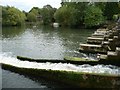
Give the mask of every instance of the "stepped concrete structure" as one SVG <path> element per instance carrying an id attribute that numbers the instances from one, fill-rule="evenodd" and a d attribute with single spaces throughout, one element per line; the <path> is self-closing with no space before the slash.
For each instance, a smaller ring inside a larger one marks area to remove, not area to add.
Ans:
<path id="1" fill-rule="evenodd" d="M 79 52 L 80 50 L 80 52 L 93 53 L 98 53 L 98 57 L 97 55 L 98 60 L 120 60 L 120 18 L 117 23 L 116 23 L 114 27 L 110 28 L 98 29 L 91 35 L 92 36 L 87 38 L 87 43 L 85 44 L 80 44 Z"/>

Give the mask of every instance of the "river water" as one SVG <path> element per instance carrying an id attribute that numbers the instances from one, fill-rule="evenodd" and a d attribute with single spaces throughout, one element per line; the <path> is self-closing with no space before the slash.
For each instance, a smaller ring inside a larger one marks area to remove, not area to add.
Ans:
<path id="1" fill-rule="evenodd" d="M 2 33 L 0 37 L 0 43 L 2 46 L 2 53 L 1 51 L 0 56 L 1 61 L 0 63 L 4 63 L 19 67 L 30 68 L 46 69 L 61 70 L 71 71 L 82 72 L 88 72 L 113 74 L 115 75 L 116 74 L 120 75 L 120 68 L 115 66 L 109 65 L 97 65 L 93 66 L 89 65 L 78 65 L 78 66 L 71 64 L 65 64 L 57 63 L 59 64 L 45 63 L 36 63 L 20 61 L 16 58 L 17 55 L 22 56 L 34 58 L 39 59 L 56 59 L 61 60 L 66 56 L 78 56 L 93 59 L 97 58 L 96 57 L 96 55 L 90 54 L 92 55 L 88 55 L 81 53 L 78 52 L 79 44 L 81 43 L 85 43 L 88 36 L 90 36 L 94 31 L 95 30 L 79 29 L 59 28 L 54 28 L 46 26 L 39 26 L 35 27 L 31 26 L 25 26 L 23 27 L 3 27 L 2 29 Z M 47 81 L 43 79 L 42 78 L 38 80 L 38 79 L 32 77 L 32 78 L 27 76 L 21 75 L 17 73 L 2 69 L 2 88 L 48 88 L 46 89 L 65 87 L 70 87 L 68 86 L 56 83 L 51 81 Z"/>

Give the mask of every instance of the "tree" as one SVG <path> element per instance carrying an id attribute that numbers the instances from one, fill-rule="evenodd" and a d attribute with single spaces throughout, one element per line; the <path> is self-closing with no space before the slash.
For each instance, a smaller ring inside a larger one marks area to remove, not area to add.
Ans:
<path id="1" fill-rule="evenodd" d="M 113 15 L 120 13 L 120 9 L 119 4 L 118 2 L 107 2 L 105 7 L 104 14 L 107 18 L 108 20 L 112 20 L 113 19 Z"/>
<path id="2" fill-rule="evenodd" d="M 34 7 L 28 12 L 33 12 L 34 14 L 39 15 L 40 13 L 40 8 L 36 7 Z"/>
<path id="3" fill-rule="evenodd" d="M 95 2 L 94 5 L 98 7 L 104 12 L 105 8 L 107 2 Z"/>
<path id="4" fill-rule="evenodd" d="M 0 4 L 0 25 L 2 25 L 2 6 Z"/>
<path id="5" fill-rule="evenodd" d="M 14 25 L 12 26 L 18 25 L 22 25 L 26 18 L 25 14 L 18 9 L 14 7 L 12 7 L 6 6 L 8 7 L 3 7 L 2 12 L 2 19 L 3 17 L 2 21 L 2 25 Z"/>
<path id="6" fill-rule="evenodd" d="M 83 26 L 84 19 L 85 13 L 85 11 L 88 5 L 88 2 L 77 2 L 75 3 L 71 2 L 70 6 L 75 8 L 77 10 L 77 14 L 75 16 L 76 21 L 77 19 L 76 25 L 79 26 Z"/>
<path id="7" fill-rule="evenodd" d="M 104 18 L 102 14 L 103 14 L 102 10 L 100 8 L 93 5 L 89 5 L 85 12 L 84 21 L 84 23 L 86 27 L 90 27 L 97 26 L 102 24 L 104 20 Z"/>
<path id="8" fill-rule="evenodd" d="M 42 8 L 41 12 L 43 23 L 44 25 L 51 24 L 54 20 L 54 14 L 56 10 L 56 8 L 52 8 L 50 5 L 46 5 Z"/>
<path id="9" fill-rule="evenodd" d="M 33 22 L 37 21 L 37 19 L 36 15 L 32 12 L 31 12 L 27 14 L 27 19 L 29 22 Z"/>
<path id="10" fill-rule="evenodd" d="M 40 9 L 37 7 L 33 7 L 29 12 L 27 15 L 27 20 L 30 22 L 36 22 L 37 21 L 40 14 Z"/>
<path id="11" fill-rule="evenodd" d="M 74 15 L 74 20 L 76 21 L 75 26 L 78 26 L 76 27 L 81 26 L 82 26 L 84 21 L 85 10 L 88 4 L 88 2 L 73 2 L 69 1 L 71 2 L 63 2 L 61 3 L 63 8 L 63 6 L 65 6 L 73 8 L 75 11 L 72 12 L 76 13 Z M 71 11 L 70 10 L 70 12 L 71 12 Z"/>
<path id="12" fill-rule="evenodd" d="M 77 15 L 77 12 L 75 8 L 69 7 L 65 5 L 62 6 L 64 7 L 59 8 L 54 15 L 55 20 L 63 26 L 69 26 L 76 25 L 76 21 L 77 22 L 75 18 L 75 15 Z"/>

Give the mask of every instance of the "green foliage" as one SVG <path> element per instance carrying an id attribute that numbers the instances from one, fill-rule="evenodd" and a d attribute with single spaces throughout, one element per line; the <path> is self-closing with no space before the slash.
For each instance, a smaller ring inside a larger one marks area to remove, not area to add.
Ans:
<path id="1" fill-rule="evenodd" d="M 93 5 L 92 5 L 88 6 L 88 7 L 85 12 L 84 21 L 85 26 L 88 27 L 97 26 L 103 23 L 104 19 L 103 14 L 102 16 L 103 13 L 100 8 Z"/>
<path id="2" fill-rule="evenodd" d="M 56 10 L 56 9 L 51 7 L 50 5 L 47 5 L 43 7 L 41 11 L 41 13 L 44 26 L 45 25 L 51 24 L 53 22 L 54 18 L 53 16 Z"/>
<path id="3" fill-rule="evenodd" d="M 76 13 L 78 12 L 74 9 L 76 8 L 69 7 L 65 5 L 64 6 L 58 9 L 54 15 L 55 18 L 57 22 L 58 22 L 63 26 L 75 25 L 76 24 L 76 20 L 74 15 L 78 14 Z"/>
<path id="4" fill-rule="evenodd" d="M 116 20 L 120 17 L 118 16 L 120 15 L 116 14 L 114 15 L 113 16 L 113 20 L 116 21 L 118 21 Z"/>
<path id="5" fill-rule="evenodd" d="M 33 22 L 37 21 L 36 15 L 32 12 L 31 12 L 27 14 L 27 19 L 29 22 Z"/>
<path id="6" fill-rule="evenodd" d="M 98 26 L 102 24 L 103 24 L 103 20 L 104 22 L 107 17 L 107 20 L 116 20 L 118 17 L 115 15 L 120 15 L 120 3 L 116 2 L 90 2 L 92 3 L 86 2 L 74 2 L 68 1 L 70 2 L 63 2 L 61 3 L 61 7 L 59 9 L 53 8 L 49 5 L 46 5 L 42 8 L 41 9 L 37 7 L 33 7 L 29 12 L 25 12 L 25 11 L 22 12 L 16 8 L 7 6 L 7 7 L 0 6 L 2 7 L 2 17 L 3 19 L 0 19 L 0 23 L 2 21 L 2 25 L 20 25 L 26 20 L 26 21 L 33 22 L 39 22 L 44 24 L 45 25 L 49 25 L 54 22 L 55 22 L 55 20 L 63 26 L 77 27 L 84 26 L 89 27 Z M 27 17 L 27 21 L 26 19 L 26 15 Z"/>
<path id="7" fill-rule="evenodd" d="M 34 14 L 39 15 L 40 13 L 40 8 L 36 7 L 34 7 L 28 12 L 33 12 Z"/>
<path id="8" fill-rule="evenodd" d="M 112 20 L 113 19 L 113 15 L 120 13 L 120 9 L 119 4 L 118 2 L 107 2 L 105 7 L 104 14 L 107 18 L 108 20 Z"/>
<path id="9" fill-rule="evenodd" d="M 95 4 L 94 2 L 95 6 L 99 7 L 103 12 L 105 10 L 106 2 L 95 2 Z"/>
<path id="10" fill-rule="evenodd" d="M 88 4 L 89 3 L 85 3 L 77 2 L 79 3 L 73 2 L 67 2 L 69 3 L 65 2 L 67 3 L 62 3 L 62 7 L 57 10 L 54 16 L 57 22 L 59 22 L 61 25 L 66 26 L 72 26 L 70 27 L 76 26 L 74 27 L 78 26 L 76 27 L 81 26 L 83 25 L 84 18 L 85 10 Z"/>
<path id="11" fill-rule="evenodd" d="M 85 25 L 87 27 L 99 26 L 99 25 L 103 24 L 103 23 L 106 19 L 107 18 L 108 20 L 112 20 L 114 14 L 115 15 L 119 13 L 120 13 L 120 3 L 116 2 L 94 2 L 90 3 L 80 2 L 63 2 L 61 3 L 62 7 L 57 10 L 54 16 L 57 22 L 58 22 L 62 25 L 71 26 L 81 26 Z"/>
<path id="12" fill-rule="evenodd" d="M 84 21 L 85 11 L 88 5 L 88 3 L 86 2 L 76 2 L 78 3 L 73 3 L 76 10 L 77 10 L 77 14 L 75 14 L 75 18 L 77 21 L 76 25 L 79 26 L 83 26 Z M 73 6 L 72 5 L 72 7 L 73 7 Z"/>
<path id="13" fill-rule="evenodd" d="M 29 12 L 27 15 L 27 20 L 30 22 L 35 22 L 39 19 L 37 18 L 40 14 L 39 9 L 40 11 L 40 9 L 36 7 L 33 7 Z"/>
<path id="14" fill-rule="evenodd" d="M 5 25 L 14 25 L 12 26 L 18 25 L 22 25 L 26 18 L 25 14 L 18 9 L 14 7 L 12 7 L 6 6 L 8 7 L 3 7 L 2 10 L 2 16 L 3 20 L 2 18 L 2 24 Z"/>
<path id="15" fill-rule="evenodd" d="M 0 26 L 2 23 L 2 6 L 0 4 Z"/>

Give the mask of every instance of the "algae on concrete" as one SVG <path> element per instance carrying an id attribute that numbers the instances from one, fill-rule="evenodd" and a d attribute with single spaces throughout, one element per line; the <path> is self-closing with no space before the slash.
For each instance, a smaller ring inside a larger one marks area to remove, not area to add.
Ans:
<path id="1" fill-rule="evenodd" d="M 44 78 L 48 80 L 51 80 L 57 82 L 64 83 L 64 84 L 79 88 L 111 88 L 118 89 L 120 85 L 120 83 L 117 82 L 120 82 L 120 76 L 118 75 L 101 74 L 91 73 L 75 72 L 71 71 L 67 71 L 53 70 L 40 69 L 26 68 L 21 68 L 10 65 L 4 64 L 2 64 L 2 68 L 5 69 L 18 73 L 29 76 L 33 76 L 37 78 Z"/>

